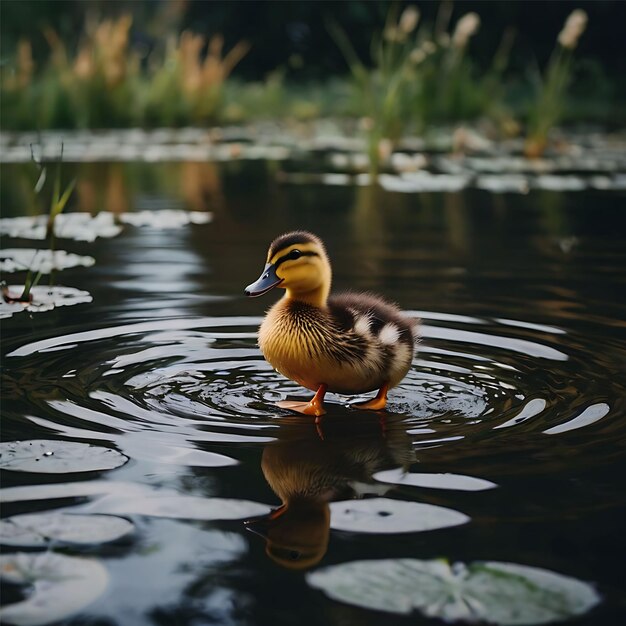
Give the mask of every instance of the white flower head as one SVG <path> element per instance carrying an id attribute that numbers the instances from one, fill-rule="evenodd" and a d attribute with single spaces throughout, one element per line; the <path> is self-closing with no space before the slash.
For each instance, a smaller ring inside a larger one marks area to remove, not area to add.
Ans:
<path id="1" fill-rule="evenodd" d="M 399 23 L 399 30 L 407 35 L 411 33 L 416 27 L 418 23 L 420 17 L 420 13 L 418 9 L 413 5 L 406 8 L 403 12 L 400 18 Z"/>
<path id="2" fill-rule="evenodd" d="M 568 17 L 563 28 L 558 36 L 558 43 L 563 47 L 569 49 L 574 49 L 576 46 L 580 37 L 584 31 L 586 27 L 588 19 L 587 14 L 583 9 L 575 9 Z"/>
<path id="3" fill-rule="evenodd" d="M 474 12 L 469 12 L 460 18 L 457 23 L 452 39 L 453 45 L 458 48 L 462 48 L 466 46 L 469 40 L 477 31 L 480 25 L 480 18 L 478 14 Z"/>

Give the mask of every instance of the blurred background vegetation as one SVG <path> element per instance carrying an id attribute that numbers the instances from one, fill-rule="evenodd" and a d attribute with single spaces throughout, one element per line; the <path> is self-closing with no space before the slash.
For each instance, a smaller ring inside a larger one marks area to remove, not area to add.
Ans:
<path id="1" fill-rule="evenodd" d="M 1 5 L 1 129 L 8 130 L 182 126 L 247 122 L 267 118 L 306 120 L 327 116 L 364 118 L 369 126 L 373 149 L 379 150 L 381 137 L 392 140 L 407 129 L 418 133 L 430 125 L 488 118 L 497 133 L 515 133 L 525 124 L 544 130 L 537 116 L 550 123 L 600 123 L 608 127 L 623 126 L 626 65 L 624 34 L 626 3 L 619 0 L 528 2 L 524 0 L 394 3 L 385 0 L 329 2 L 146 0 L 2 0 Z M 569 14 L 582 8 L 587 16 L 586 29 L 552 93 L 552 113 L 542 113 L 557 39 Z M 414 24 L 405 9 L 415 6 L 418 10 Z M 462 24 L 472 32 L 459 32 Z"/>

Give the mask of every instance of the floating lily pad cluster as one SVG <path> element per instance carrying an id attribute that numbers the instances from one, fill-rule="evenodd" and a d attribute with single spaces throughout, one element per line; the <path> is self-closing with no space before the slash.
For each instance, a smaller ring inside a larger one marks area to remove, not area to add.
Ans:
<path id="1" fill-rule="evenodd" d="M 258 123 L 244 126 L 213 129 L 209 132 L 194 128 L 147 131 L 137 129 L 108 131 L 104 134 L 82 131 L 64 133 L 44 132 L 38 137 L 29 133 L 5 133 L 0 159 L 4 162 L 25 162 L 31 159 L 30 144 L 40 139 L 44 158 L 54 158 L 56 147 L 62 139 L 66 156 L 73 161 L 145 161 L 149 162 L 208 161 L 217 162 L 248 159 L 262 159 L 279 162 L 306 158 L 308 163 L 323 154 L 317 172 L 295 170 L 292 166 L 278 173 L 281 181 L 297 184 L 370 185 L 366 138 L 353 123 L 326 119 L 313 121 L 305 127 L 295 127 L 273 122 Z M 569 133 L 562 135 L 558 149 L 540 159 L 528 159 L 523 156 L 524 140 L 516 138 L 494 142 L 477 129 L 461 127 L 455 130 L 448 128 L 433 128 L 421 137 L 404 137 L 397 146 L 388 146 L 382 165 L 387 175 L 378 180 L 387 190 L 408 193 L 431 192 L 451 192 L 470 187 L 494 193 L 527 193 L 532 190 L 577 191 L 585 189 L 622 190 L 626 187 L 625 139 L 623 134 Z"/>
<path id="2" fill-rule="evenodd" d="M 254 502 L 184 495 L 171 490 L 157 489 L 132 483 L 97 480 L 21 486 L 2 489 L 0 495 L 4 504 L 78 497 L 94 497 L 94 501 L 68 509 L 10 516 L 0 520 L 0 543 L 6 546 L 44 550 L 36 552 L 18 552 L 0 555 L 0 577 L 5 583 L 28 586 L 29 594 L 25 599 L 6 606 L 0 610 L 0 621 L 7 624 L 36 626 L 58 621 L 82 610 L 102 594 L 107 587 L 109 577 L 105 564 L 94 558 L 67 555 L 68 550 L 83 546 L 93 546 L 132 537 L 136 526 L 124 516 L 138 515 L 167 518 L 205 520 L 236 520 L 268 513 L 271 507 Z M 0 443 L 0 469 L 11 471 L 50 474 L 91 472 L 115 469 L 128 461 L 127 457 L 113 449 L 78 442 L 47 440 L 27 440 Z M 62 554 L 55 550 L 60 547 L 64 548 Z"/>
<path id="3" fill-rule="evenodd" d="M 61 213 L 54 218 L 55 238 L 87 242 L 92 242 L 99 238 L 110 238 L 119 235 L 126 225 L 140 226 L 161 229 L 177 229 L 189 224 L 205 224 L 211 221 L 212 214 L 204 212 L 166 209 L 155 211 L 147 210 L 117 215 L 104 211 L 93 216 L 87 213 Z M 62 250 L 27 248 L 5 248 L 0 254 L 0 271 L 4 274 L 29 271 L 33 273 L 47 274 L 75 267 L 90 267 L 96 262 L 92 256 L 83 256 Z M 71 287 L 55 286 L 47 287 L 36 286 L 31 289 L 29 298 L 22 301 L 20 295 L 24 289 L 24 285 L 12 285 L 5 290 L 4 296 L 0 301 L 0 319 L 10 317 L 14 314 L 25 310 L 32 313 L 48 311 L 56 307 L 92 302 L 91 294 Z M 49 216 L 44 215 L 10 218 L 0 218 L 0 235 L 23 239 L 46 240 Z"/>
<path id="4" fill-rule="evenodd" d="M 31 625 L 44 624 L 62 619 L 82 609 L 99 596 L 107 588 L 108 574 L 106 569 L 97 559 L 69 556 L 52 551 L 56 545 L 90 545 L 114 541 L 132 532 L 135 526 L 124 518 L 101 515 L 77 515 L 54 511 L 40 513 L 17 515 L 0 520 L 0 543 L 8 546 L 46 549 L 46 552 L 4 554 L 0 556 L 0 576 L 4 582 L 29 586 L 31 593 L 26 599 L 4 607 L 0 612 L 2 622 L 18 625 Z M 4 470 L 52 474 L 97 471 L 113 469 L 125 463 L 129 459 L 113 449 L 81 443 L 49 440 L 29 440 L 0 443 L 0 468 Z"/>
<path id="5" fill-rule="evenodd" d="M 513 563 L 495 562 L 451 563 L 444 559 L 424 560 L 409 558 L 398 558 L 347 562 L 312 571 L 305 576 L 308 584 L 334 600 L 366 609 L 407 615 L 416 611 L 427 617 L 440 619 L 445 622 L 486 623 L 508 626 L 537 625 L 563 621 L 586 613 L 600 602 L 600 596 L 592 585 L 548 570 Z M 331 503 L 331 527 L 336 530 L 361 533 L 392 534 L 429 531 L 463 525 L 471 520 L 463 513 L 435 505 L 392 499 L 384 497 Z M 475 492 L 495 489 L 497 485 L 485 479 L 455 474 L 410 473 L 400 469 L 377 472 L 372 478 L 383 483 L 423 488 Z"/>

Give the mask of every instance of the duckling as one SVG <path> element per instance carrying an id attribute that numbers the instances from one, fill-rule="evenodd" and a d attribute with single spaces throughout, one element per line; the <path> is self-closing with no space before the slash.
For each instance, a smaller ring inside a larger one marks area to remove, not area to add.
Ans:
<path id="1" fill-rule="evenodd" d="M 314 234 L 304 231 L 294 231 L 279 236 L 269 246 L 265 266 L 260 277 L 245 289 L 245 295 L 252 297 L 261 296 L 275 288 L 285 289 L 285 295 L 269 309 L 259 329 L 258 344 L 266 360 L 281 374 L 316 393 L 309 402 L 281 401 L 278 406 L 318 418 L 325 413 L 324 397 L 327 392 L 350 395 L 378 390 L 374 399 L 350 405 L 362 409 L 379 411 L 385 408 L 389 389 L 399 384 L 409 371 L 418 339 L 417 320 L 408 317 L 392 304 L 375 295 L 351 292 L 330 296 L 332 275 L 331 266 L 323 242 Z"/>

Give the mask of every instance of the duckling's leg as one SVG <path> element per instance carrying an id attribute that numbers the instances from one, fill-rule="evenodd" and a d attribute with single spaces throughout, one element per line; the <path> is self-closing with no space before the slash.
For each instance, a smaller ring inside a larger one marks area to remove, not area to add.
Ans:
<path id="1" fill-rule="evenodd" d="M 307 415 L 313 415 L 318 417 L 326 413 L 323 406 L 324 397 L 327 390 L 327 384 L 321 384 L 313 398 L 309 402 L 287 401 L 281 401 L 276 404 L 277 407 L 288 409 Z"/>
<path id="2" fill-rule="evenodd" d="M 367 401 L 350 404 L 350 407 L 367 410 L 379 411 L 385 409 L 387 400 L 387 395 L 389 388 L 389 383 L 385 383 L 378 392 L 375 398 Z"/>

